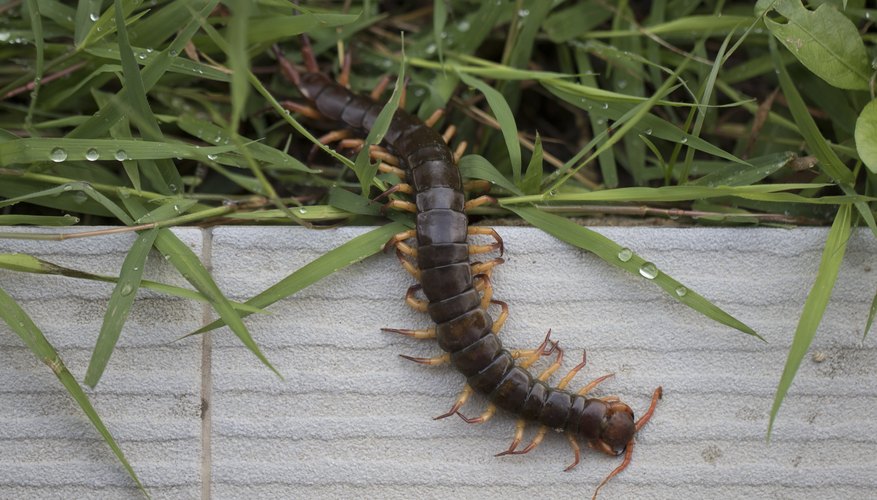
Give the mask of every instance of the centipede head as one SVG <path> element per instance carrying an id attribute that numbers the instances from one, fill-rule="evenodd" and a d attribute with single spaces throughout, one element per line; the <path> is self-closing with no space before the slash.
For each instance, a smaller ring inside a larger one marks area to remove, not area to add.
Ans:
<path id="1" fill-rule="evenodd" d="M 633 412 L 629 406 L 619 401 L 609 403 L 604 419 L 600 435 L 600 440 L 607 445 L 615 455 L 620 455 L 632 440 L 636 431 L 636 427 Z"/>

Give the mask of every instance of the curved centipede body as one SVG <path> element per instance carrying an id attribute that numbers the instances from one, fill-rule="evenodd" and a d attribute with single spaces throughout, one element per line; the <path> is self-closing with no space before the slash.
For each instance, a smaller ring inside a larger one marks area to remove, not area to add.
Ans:
<path id="1" fill-rule="evenodd" d="M 629 463 L 635 434 L 649 419 L 661 394 L 661 387 L 655 391 L 648 411 L 636 422 L 632 409 L 616 397 L 592 398 L 586 394 L 610 375 L 599 378 L 575 393 L 564 388 L 584 364 L 584 360 L 572 370 L 554 387 L 545 381 L 560 365 L 564 352 L 547 338 L 536 350 L 510 351 L 503 347 L 498 331 L 507 314 L 504 303 L 492 300 L 489 281 L 490 269 L 502 260 L 476 265 L 470 264 L 470 250 L 479 253 L 503 248 L 496 232 L 469 229 L 461 175 L 455 163 L 455 156 L 442 135 L 419 119 L 399 108 L 393 117 L 383 143 L 399 160 L 408 182 L 401 191 L 414 194 L 415 230 L 396 235 L 387 245 L 395 245 L 402 261 L 421 283 L 409 290 L 408 301 L 429 313 L 435 326 L 425 331 L 385 329 L 421 338 L 435 338 L 445 355 L 429 359 L 407 358 L 427 364 L 449 362 L 466 377 L 467 386 L 449 412 L 437 418 L 456 414 L 473 390 L 485 395 L 492 404 L 481 417 L 466 420 L 470 422 L 482 422 L 490 418 L 497 407 L 519 416 L 515 437 L 509 449 L 498 455 L 526 453 L 537 446 L 548 428 L 563 431 L 569 439 L 575 453 L 575 462 L 566 469 L 571 470 L 579 461 L 578 440 L 583 440 L 591 447 L 611 455 L 620 455 L 626 451 L 624 462 L 601 482 L 594 494 Z M 335 122 L 360 133 L 369 131 L 384 106 L 371 98 L 355 93 L 320 72 L 305 39 L 303 52 L 308 71 L 300 73 L 275 50 L 284 73 L 299 89 L 309 106 L 296 105 L 292 109 Z M 522 450 L 518 449 L 526 422 L 536 422 L 542 426 L 533 441 Z M 555 352 L 558 360 L 540 374 L 534 375 L 528 369 L 538 358 Z M 494 234 L 498 242 L 491 245 L 468 245 L 470 234 Z M 486 311 L 490 303 L 503 305 L 503 313 L 495 322 Z M 412 295 L 420 287 L 428 302 L 420 304 Z M 416 249 L 404 242 L 416 238 Z M 416 269 L 405 257 L 417 260 Z"/>

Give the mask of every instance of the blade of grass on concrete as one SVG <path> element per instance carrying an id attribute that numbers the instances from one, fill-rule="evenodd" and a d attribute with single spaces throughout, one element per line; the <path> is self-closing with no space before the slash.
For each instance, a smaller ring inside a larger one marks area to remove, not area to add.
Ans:
<path id="1" fill-rule="evenodd" d="M 863 337 L 863 342 L 868 334 L 873 324 L 874 319 L 877 314 L 877 293 L 876 291 L 870 308 L 869 313 L 864 330 Z"/>
<path id="2" fill-rule="evenodd" d="M 18 272 L 64 276 L 79 279 L 84 279 L 112 283 L 118 283 L 119 277 L 99 275 L 65 267 L 25 254 L 14 253 L 10 254 L 0 254 L 0 268 L 6 269 Z M 142 279 L 140 286 L 161 293 L 182 298 L 207 302 L 208 298 L 196 291 L 162 283 Z M 250 313 L 258 313 L 263 314 L 268 312 L 261 309 L 237 302 L 232 302 L 232 306 L 236 309 Z"/>
<path id="3" fill-rule="evenodd" d="M 405 224 L 398 222 L 393 222 L 356 237 L 333 249 L 297 270 L 280 281 L 252 298 L 246 301 L 248 305 L 260 308 L 264 308 L 297 292 L 333 273 L 350 265 L 358 262 L 380 251 L 385 243 L 394 235 L 409 228 Z M 219 319 L 191 333 L 190 335 L 199 334 L 218 328 L 226 324 L 224 319 Z M 240 315 L 245 318 L 246 313 Z"/>
<path id="4" fill-rule="evenodd" d="M 763 340 L 761 336 L 748 326 L 724 311 L 708 300 L 661 271 L 653 264 L 647 261 L 629 249 L 625 248 L 599 233 L 578 225 L 562 217 L 544 212 L 534 207 L 506 207 L 535 226 L 565 242 L 593 253 L 608 263 L 624 270 L 636 276 L 643 277 L 657 285 L 675 299 L 713 320 Z"/>
<path id="5" fill-rule="evenodd" d="M 160 229 L 155 241 L 155 247 L 162 253 L 163 257 L 173 265 L 187 281 L 206 297 L 216 312 L 253 354 L 279 377 L 283 377 L 267 359 L 261 351 L 241 319 L 241 315 L 233 308 L 229 300 L 225 297 L 195 253 L 168 229 Z M 143 217 L 147 212 L 141 203 L 132 198 L 122 200 L 135 217 Z"/>
<path id="6" fill-rule="evenodd" d="M 80 407 L 96 429 L 115 454 L 117 458 L 141 491 L 148 496 L 148 494 L 119 446 L 103 422 L 80 385 L 66 367 L 59 355 L 30 317 L 4 289 L 0 288 L 0 316 L 39 360 L 48 365 L 67 391 Z"/>
<path id="7" fill-rule="evenodd" d="M 96 344 L 83 382 L 94 389 L 102 375 L 121 333 L 124 324 L 129 314 L 141 282 L 146 260 L 160 229 L 152 229 L 140 233 L 128 253 L 123 263 L 118 281 L 111 295 Z"/>
<path id="8" fill-rule="evenodd" d="M 840 206 L 828 235 L 815 281 L 807 298 L 797 327 L 783 372 L 779 382 L 770 414 L 767 436 L 769 441 L 778 411 L 791 385 L 797 371 L 814 337 L 832 293 L 841 264 L 844 257 L 851 231 L 852 216 L 850 204 Z"/>

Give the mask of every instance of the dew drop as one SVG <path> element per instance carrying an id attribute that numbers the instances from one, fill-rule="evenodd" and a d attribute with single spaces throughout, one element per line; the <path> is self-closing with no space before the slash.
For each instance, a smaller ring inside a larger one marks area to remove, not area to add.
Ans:
<path id="1" fill-rule="evenodd" d="M 646 135 L 652 135 L 653 132 L 652 129 L 648 128 L 650 129 L 646 129 L 645 132 Z"/>
<path id="2" fill-rule="evenodd" d="M 457 29 L 461 32 L 465 32 L 469 30 L 470 29 L 470 25 L 469 21 L 465 20 L 462 21 L 457 24 Z"/>
<path id="3" fill-rule="evenodd" d="M 144 52 L 137 55 L 138 59 L 143 60 L 144 60 L 147 58 L 147 54 Z"/>
<path id="4" fill-rule="evenodd" d="M 603 103 L 601 107 L 602 109 L 607 110 L 609 108 L 609 104 L 607 103 Z"/>
<path id="5" fill-rule="evenodd" d="M 9 32 L 0 32 L 0 42 L 4 42 L 8 41 L 11 35 Z"/>
<path id="6" fill-rule="evenodd" d="M 175 205 L 174 204 L 173 209 L 175 212 L 180 213 L 180 209 L 178 205 Z"/>
<path id="7" fill-rule="evenodd" d="M 89 18 L 92 22 L 96 22 L 99 18 L 99 14 L 94 12 L 89 14 Z"/>
<path id="8" fill-rule="evenodd" d="M 172 57 L 176 57 L 179 53 L 179 51 L 174 49 L 172 49 L 168 51 L 168 55 Z"/>
<path id="9" fill-rule="evenodd" d="M 69 185 L 65 185 L 63 189 L 65 191 L 71 191 L 73 187 L 72 186 L 68 184 Z"/>
<path id="10" fill-rule="evenodd" d="M 626 88 L 628 84 L 629 83 L 625 80 L 619 80 L 617 83 L 617 87 L 622 90 Z"/>
<path id="11" fill-rule="evenodd" d="M 649 262 L 645 262 L 639 269 L 640 274 L 647 279 L 655 279 L 659 275 L 659 271 L 655 264 Z"/>
<path id="12" fill-rule="evenodd" d="M 216 154 L 208 154 L 207 157 L 208 159 L 213 161 L 217 159 L 218 157 L 218 155 Z"/>
<path id="13" fill-rule="evenodd" d="M 88 195 L 81 191 L 72 194 L 73 201 L 78 204 L 80 204 L 85 203 L 88 199 Z"/>
<path id="14" fill-rule="evenodd" d="M 436 45 L 434 44 L 430 44 L 425 48 L 425 52 L 428 54 L 434 54 L 436 51 Z"/>
<path id="15" fill-rule="evenodd" d="M 633 251 L 627 247 L 623 248 L 619 251 L 617 256 L 620 261 L 624 262 L 628 262 L 633 256 Z"/>
<path id="16" fill-rule="evenodd" d="M 601 118 L 599 118 L 596 123 L 598 124 L 596 125 L 605 125 L 606 121 L 605 119 Z"/>
<path id="17" fill-rule="evenodd" d="M 521 9 L 519 10 L 518 11 L 518 16 L 523 18 L 529 16 L 530 12 L 528 9 Z"/>
<path id="18" fill-rule="evenodd" d="M 300 208 L 299 208 L 298 212 L 301 214 L 306 214 L 307 212 L 306 208 L 302 208 L 304 207 Z"/>
<path id="19" fill-rule="evenodd" d="M 49 158 L 54 162 L 59 163 L 65 161 L 67 158 L 67 152 L 63 148 L 57 147 L 50 152 Z"/>
<path id="20" fill-rule="evenodd" d="M 169 190 L 172 192 L 177 192 L 177 186 L 174 184 L 172 183 L 168 185 Z"/>
<path id="21" fill-rule="evenodd" d="M 684 144 L 688 142 L 688 138 L 686 137 L 682 137 L 680 141 L 683 145 Z"/>
<path id="22" fill-rule="evenodd" d="M 680 297 L 684 297 L 688 292 L 687 288 L 683 286 L 680 286 L 675 289 L 676 296 Z"/>
<path id="23" fill-rule="evenodd" d="M 128 159 L 128 155 L 125 151 L 120 149 L 115 152 L 114 157 L 117 161 L 123 161 Z"/>
<path id="24" fill-rule="evenodd" d="M 89 161 L 95 161 L 99 159 L 99 152 L 94 148 L 89 148 L 86 152 L 85 154 L 85 158 Z"/>
<path id="25" fill-rule="evenodd" d="M 130 295 L 133 291 L 133 287 L 129 284 L 125 284 L 120 291 L 120 295 L 125 296 Z"/>

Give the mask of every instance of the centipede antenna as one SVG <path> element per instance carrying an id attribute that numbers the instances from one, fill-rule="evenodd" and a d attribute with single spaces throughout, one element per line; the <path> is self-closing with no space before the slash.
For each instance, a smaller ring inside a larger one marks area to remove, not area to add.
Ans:
<path id="1" fill-rule="evenodd" d="M 302 45 L 301 49 L 302 57 L 308 72 L 315 73 L 319 73 L 319 68 L 308 35 L 303 33 L 300 37 Z"/>
<path id="2" fill-rule="evenodd" d="M 301 81 L 299 72 L 289 60 L 285 58 L 281 49 L 276 43 L 272 47 L 282 72 L 286 78 L 299 88 L 300 82 Z"/>
<path id="3" fill-rule="evenodd" d="M 635 425 L 637 432 L 649 421 L 652 416 L 655 409 L 658 401 L 662 398 L 662 387 L 660 386 L 654 391 L 650 405 L 648 409 L 644 415 L 638 419 Z"/>

